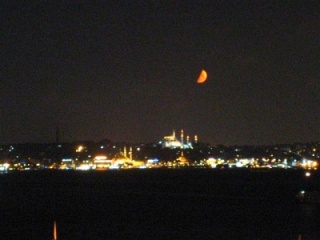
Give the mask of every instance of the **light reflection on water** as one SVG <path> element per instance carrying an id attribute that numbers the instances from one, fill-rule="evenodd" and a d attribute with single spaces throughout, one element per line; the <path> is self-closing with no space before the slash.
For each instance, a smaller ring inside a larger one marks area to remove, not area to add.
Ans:
<path id="1" fill-rule="evenodd" d="M 320 204 L 318 203 L 302 203 L 304 204 L 300 204 L 300 221 L 301 235 L 301 239 L 312 239 L 310 240 L 316 239 L 320 239 L 320 231 L 319 227 L 320 225 Z"/>
<path id="2" fill-rule="evenodd" d="M 95 173 L 55 172 L 23 173 L 1 176 L 0 185 L 0 202 L 0 233 L 8 239 L 17 239 L 23 235 L 28 239 L 52 239 L 52 227 L 53 221 L 57 220 L 59 239 L 195 239 L 227 239 L 300 239 L 320 239 L 319 230 L 320 208 L 318 204 L 301 204 L 293 201 L 295 190 L 299 180 L 289 176 L 272 176 L 271 180 L 268 175 L 236 174 L 232 172 L 219 176 L 217 172 L 208 172 L 200 170 L 192 172 L 165 171 L 149 172 L 115 172 Z"/>

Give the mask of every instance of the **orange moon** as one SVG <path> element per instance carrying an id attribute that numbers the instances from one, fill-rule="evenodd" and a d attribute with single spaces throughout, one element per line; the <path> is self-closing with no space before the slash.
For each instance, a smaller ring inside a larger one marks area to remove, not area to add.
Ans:
<path id="1" fill-rule="evenodd" d="M 207 72 L 204 70 L 203 69 L 200 73 L 199 78 L 198 76 L 197 83 L 199 83 L 200 84 L 205 82 L 207 79 Z"/>

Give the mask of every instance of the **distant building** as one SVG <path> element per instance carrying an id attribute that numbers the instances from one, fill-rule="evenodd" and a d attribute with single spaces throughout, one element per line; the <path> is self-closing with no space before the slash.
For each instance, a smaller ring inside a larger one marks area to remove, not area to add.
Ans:
<path id="1" fill-rule="evenodd" d="M 160 141 L 160 145 L 161 144 L 163 148 L 172 148 L 170 149 L 179 148 L 184 149 L 188 148 L 192 148 L 192 144 L 189 141 L 189 136 L 187 136 L 187 140 L 185 144 L 184 141 L 184 132 L 185 131 L 181 130 L 181 134 L 180 141 L 176 136 L 175 131 L 174 129 L 172 135 L 166 136 Z"/>
<path id="2" fill-rule="evenodd" d="M 189 161 L 184 155 L 183 151 L 181 151 L 180 157 L 176 158 L 178 159 L 176 160 L 179 166 L 189 166 Z"/>
<path id="3" fill-rule="evenodd" d="M 93 159 L 94 168 L 98 169 L 102 169 L 109 168 L 110 165 L 112 165 L 112 160 L 108 159 L 107 156 L 101 155 L 97 156 Z"/>

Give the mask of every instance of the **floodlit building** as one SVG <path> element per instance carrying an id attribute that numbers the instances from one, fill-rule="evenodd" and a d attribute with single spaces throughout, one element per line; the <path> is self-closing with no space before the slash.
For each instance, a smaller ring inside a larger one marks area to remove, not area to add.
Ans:
<path id="1" fill-rule="evenodd" d="M 114 168 L 129 168 L 133 166 L 134 165 L 134 161 L 132 159 L 132 150 L 130 147 L 129 156 L 128 158 L 127 154 L 127 150 L 125 146 L 124 149 L 124 150 L 118 154 L 116 154 L 112 160 L 112 165 L 109 167 Z"/>
<path id="2" fill-rule="evenodd" d="M 184 155 L 183 151 L 181 151 L 181 153 L 180 157 L 176 158 L 178 159 L 176 160 L 178 165 L 181 166 L 189 166 L 189 161 Z"/>
<path id="3" fill-rule="evenodd" d="M 104 169 L 109 168 L 110 165 L 112 165 L 112 160 L 107 159 L 107 156 L 102 155 L 100 156 L 96 156 L 93 161 L 94 167 L 96 169 Z"/>
<path id="4" fill-rule="evenodd" d="M 177 138 L 174 129 L 172 135 L 166 136 L 165 135 L 162 141 L 160 141 L 161 146 L 165 148 L 172 148 L 170 149 L 179 148 L 183 149 L 188 148 L 192 148 L 192 144 L 189 141 L 189 136 L 187 136 L 187 140 L 185 144 L 184 139 L 184 132 L 182 128 L 181 132 L 180 139 Z"/>

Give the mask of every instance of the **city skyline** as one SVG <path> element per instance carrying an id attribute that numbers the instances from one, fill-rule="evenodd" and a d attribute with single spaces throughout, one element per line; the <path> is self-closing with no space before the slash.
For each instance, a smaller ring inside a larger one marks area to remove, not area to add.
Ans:
<path id="1" fill-rule="evenodd" d="M 159 3 L 145 3 L 141 1 L 112 3 L 90 3 L 80 1 L 51 4 L 1 4 L 2 19 L 0 26 L 4 33 L 0 38 L 3 47 L 0 97 L 0 143 L 51 142 L 56 141 L 56 129 L 59 128 L 61 142 L 108 139 L 115 141 L 142 142 L 153 142 L 173 130 L 185 129 L 190 136 L 198 135 L 201 142 L 230 145 L 266 145 L 299 142 L 319 141 L 319 114 L 320 86 L 319 82 L 320 46 L 320 27 L 319 4 L 315 2 L 282 4 L 270 2 L 229 3 L 225 2 L 213 3 L 209 1 L 185 3 L 166 1 Z M 207 81 L 202 84 L 195 82 L 203 68 L 208 74 Z"/>

